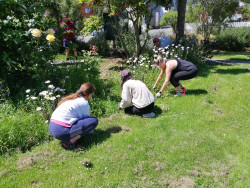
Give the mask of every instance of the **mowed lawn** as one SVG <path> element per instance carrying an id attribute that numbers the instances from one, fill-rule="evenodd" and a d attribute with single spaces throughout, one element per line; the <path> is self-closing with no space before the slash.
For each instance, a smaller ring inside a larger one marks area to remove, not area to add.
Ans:
<path id="1" fill-rule="evenodd" d="M 227 66 L 223 65 L 212 64 L 203 66 L 196 78 L 182 82 L 187 89 L 187 96 L 175 98 L 172 85 L 163 94 L 162 98 L 157 99 L 155 110 L 157 117 L 153 119 L 145 119 L 135 116 L 125 115 L 121 110 L 107 118 L 100 119 L 98 127 L 94 134 L 82 138 L 78 149 L 73 151 L 67 151 L 61 148 L 57 140 L 45 143 L 28 152 L 2 156 L 0 160 L 0 187 L 154 187 L 250 187 L 250 107 L 249 103 L 250 89 L 250 65 Z M 83 165 L 90 160 L 90 165 Z M 117 76 L 117 84 L 119 84 L 119 76 Z M 115 74 L 119 74 L 118 70 Z"/>

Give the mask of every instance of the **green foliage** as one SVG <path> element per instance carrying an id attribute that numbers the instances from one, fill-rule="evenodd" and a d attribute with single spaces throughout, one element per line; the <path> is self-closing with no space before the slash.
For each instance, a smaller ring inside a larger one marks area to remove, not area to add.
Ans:
<path id="1" fill-rule="evenodd" d="M 10 16 L 6 12 L 1 14 L 0 27 L 1 32 L 0 39 L 0 48 L 1 52 L 0 57 L 0 80 L 4 80 L 7 87 L 9 87 L 11 95 L 15 95 L 17 89 L 27 84 L 27 80 L 32 80 L 35 82 L 28 82 L 30 84 L 36 84 L 36 81 L 42 81 L 42 75 L 47 66 L 49 66 L 48 61 L 53 59 L 54 54 L 58 49 L 57 33 L 55 33 L 56 40 L 50 43 L 46 38 L 48 33 L 48 29 L 55 28 L 55 24 L 52 20 L 44 19 L 43 15 L 44 7 L 39 4 L 29 6 L 31 2 L 25 1 L 9 1 L 11 2 L 1 1 L 0 3 L 6 7 L 19 6 L 19 8 L 11 11 Z M 41 31 L 41 36 L 34 37 L 31 32 L 36 28 Z M 26 5 L 29 8 L 25 8 Z"/>
<path id="2" fill-rule="evenodd" d="M 160 24 L 162 26 L 171 25 L 172 28 L 174 33 L 176 33 L 177 29 L 176 26 L 177 28 L 177 18 L 178 14 L 177 11 L 173 10 L 175 9 L 173 7 L 172 9 L 163 15 L 161 19 Z"/>
<path id="3" fill-rule="evenodd" d="M 200 21 L 200 15 L 202 12 L 202 7 L 193 7 L 191 6 L 193 5 L 189 5 L 192 7 L 190 7 L 187 9 L 185 21 L 188 23 L 199 23 Z"/>
<path id="4" fill-rule="evenodd" d="M 189 7 L 192 7 L 188 9 L 188 18 L 196 18 L 202 15 L 201 19 L 200 17 L 201 22 L 201 26 L 198 28 L 198 32 L 202 32 L 205 41 L 209 41 L 210 39 L 210 35 L 214 33 L 220 28 L 223 26 L 223 23 L 226 18 L 230 17 L 235 13 L 238 8 L 239 4 L 237 0 L 229 0 L 227 1 L 223 0 L 209 1 L 197 0 L 193 0 L 189 2 Z M 198 10 L 196 11 L 192 11 L 196 9 Z"/>
<path id="5" fill-rule="evenodd" d="M 0 131 L 0 155 L 6 152 L 20 151 L 24 152 L 41 143 L 51 138 L 48 132 L 48 123 L 46 123 L 44 119 L 39 112 L 33 111 L 33 113 L 27 113 L 21 108 L 17 109 L 11 105 L 5 102 L 6 103 L 1 103 L 0 108 L 0 119 L 1 124 Z"/>
<path id="6" fill-rule="evenodd" d="M 76 0 L 56 0 L 59 4 L 59 15 L 57 15 L 61 21 L 62 17 L 63 14 L 68 14 L 70 20 L 75 24 L 76 30 L 80 31 L 81 30 L 84 23 L 83 16 L 84 15 L 80 14 L 80 11 L 82 7 L 82 3 L 80 1 Z"/>
<path id="7" fill-rule="evenodd" d="M 102 26 L 104 23 L 103 18 L 101 16 L 95 15 L 96 16 L 91 16 L 84 22 L 84 26 L 82 30 L 81 31 L 82 34 L 86 36 L 86 35 L 90 35 L 93 31 L 101 32 L 102 28 Z"/>
<path id="8" fill-rule="evenodd" d="M 250 18 L 250 6 L 245 5 L 245 6 L 240 7 L 239 9 L 239 13 L 242 14 L 243 18 L 249 20 Z"/>
<path id="9" fill-rule="evenodd" d="M 233 28 L 227 29 L 219 33 L 220 34 L 216 36 L 215 41 L 216 44 L 218 49 L 224 50 L 235 51 L 241 51 L 245 49 L 243 48 L 249 47 L 250 41 L 250 30 L 247 26 L 246 28 Z"/>

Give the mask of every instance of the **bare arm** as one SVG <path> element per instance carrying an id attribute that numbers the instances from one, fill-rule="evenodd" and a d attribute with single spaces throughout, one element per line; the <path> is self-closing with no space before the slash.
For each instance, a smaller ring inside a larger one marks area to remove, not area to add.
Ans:
<path id="1" fill-rule="evenodd" d="M 156 86 L 162 78 L 164 73 L 164 70 L 162 68 L 161 71 L 154 85 Z"/>
<path id="2" fill-rule="evenodd" d="M 166 66 L 166 75 L 165 80 L 159 92 L 162 93 L 164 91 L 168 84 L 170 80 L 172 70 L 171 70 L 170 66 Z"/>

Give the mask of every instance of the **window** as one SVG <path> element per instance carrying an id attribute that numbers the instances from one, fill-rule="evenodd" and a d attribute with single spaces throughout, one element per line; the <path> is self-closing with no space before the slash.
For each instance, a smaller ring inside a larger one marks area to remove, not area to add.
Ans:
<path id="1" fill-rule="evenodd" d="M 91 8 L 85 8 L 85 13 L 90 13 L 91 12 Z"/>

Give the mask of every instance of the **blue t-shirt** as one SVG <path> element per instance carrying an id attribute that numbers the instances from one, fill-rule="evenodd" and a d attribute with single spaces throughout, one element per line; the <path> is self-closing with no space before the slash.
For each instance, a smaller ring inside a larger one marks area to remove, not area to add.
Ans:
<path id="1" fill-rule="evenodd" d="M 162 36 L 157 38 L 160 40 L 160 46 L 161 48 L 165 48 L 167 46 L 171 45 L 172 41 L 171 39 L 165 36 Z"/>

